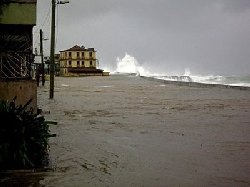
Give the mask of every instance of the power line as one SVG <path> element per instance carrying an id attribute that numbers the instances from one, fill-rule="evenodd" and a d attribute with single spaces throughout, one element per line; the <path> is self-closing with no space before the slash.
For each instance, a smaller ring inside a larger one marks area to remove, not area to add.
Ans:
<path id="1" fill-rule="evenodd" d="M 45 24 L 45 23 L 49 24 L 49 21 L 48 20 L 50 16 L 51 10 L 51 6 L 48 10 L 48 11 L 44 20 L 41 26 L 38 28 L 37 29 L 34 34 L 34 36 L 37 35 L 36 40 L 35 38 L 34 46 L 36 46 L 38 42 L 39 38 L 39 34 L 38 34 L 40 31 L 40 29 L 45 30 L 43 29 Z"/>

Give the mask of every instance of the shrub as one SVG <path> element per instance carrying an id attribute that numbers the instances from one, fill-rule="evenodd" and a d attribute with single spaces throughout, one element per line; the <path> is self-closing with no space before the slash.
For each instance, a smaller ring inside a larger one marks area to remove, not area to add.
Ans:
<path id="1" fill-rule="evenodd" d="M 48 163 L 48 156 L 49 146 L 48 142 L 50 137 L 54 137 L 56 135 L 50 133 L 49 126 L 50 123 L 57 124 L 54 122 L 45 121 L 45 119 L 38 110 L 36 113 L 31 109 L 27 111 L 27 106 L 31 103 L 30 99 L 23 107 L 22 105 L 18 106 L 15 103 L 16 97 L 10 102 L 3 100 L 0 101 L 0 169 L 23 169 L 38 168 L 45 167 Z"/>

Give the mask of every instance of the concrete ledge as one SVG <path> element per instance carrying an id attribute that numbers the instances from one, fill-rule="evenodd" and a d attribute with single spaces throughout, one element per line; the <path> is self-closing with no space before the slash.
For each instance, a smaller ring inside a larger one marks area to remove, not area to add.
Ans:
<path id="1" fill-rule="evenodd" d="M 216 87 L 217 88 L 227 88 L 243 90 L 250 90 L 250 87 L 239 86 L 235 86 L 219 84 L 209 84 L 194 82 L 175 81 L 174 81 L 159 79 L 152 77 L 140 76 L 140 77 L 148 80 L 160 82 L 164 84 L 171 84 L 185 86 L 197 87 L 206 88 Z"/>

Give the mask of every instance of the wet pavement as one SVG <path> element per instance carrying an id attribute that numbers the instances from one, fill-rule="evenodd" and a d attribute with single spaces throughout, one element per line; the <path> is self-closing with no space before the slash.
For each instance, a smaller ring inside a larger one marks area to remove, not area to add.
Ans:
<path id="1" fill-rule="evenodd" d="M 138 77 L 117 75 L 112 75 L 108 77 L 81 77 L 69 78 L 55 77 L 55 92 L 53 101 L 49 99 L 49 82 L 43 87 L 38 87 L 38 105 L 43 110 L 46 120 L 58 121 L 58 125 L 49 129 L 58 136 L 50 140 L 50 170 L 43 172 L 13 172 L 1 174 L 0 186 L 74 187 L 89 186 L 218 186 L 250 186 L 250 91 L 216 87 L 210 88 L 181 86 L 153 81 Z"/>

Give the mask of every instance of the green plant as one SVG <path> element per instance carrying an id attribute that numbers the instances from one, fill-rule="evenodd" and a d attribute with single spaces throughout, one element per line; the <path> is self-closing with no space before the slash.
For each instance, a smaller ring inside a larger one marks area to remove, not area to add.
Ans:
<path id="1" fill-rule="evenodd" d="M 44 115 L 43 117 L 40 112 L 34 112 L 33 109 L 27 110 L 27 106 L 31 103 L 30 99 L 23 107 L 22 105 L 18 106 L 15 104 L 16 100 L 16 97 L 10 102 L 3 100 L 0 101 L 0 169 L 14 169 L 37 168 L 45 167 L 48 163 L 48 156 L 49 146 L 48 142 L 50 137 L 54 137 L 56 135 L 50 133 L 49 126 L 50 123 L 56 124 L 55 122 L 45 121 Z"/>

